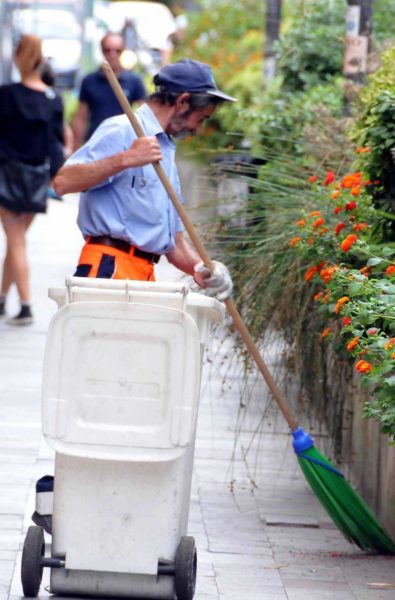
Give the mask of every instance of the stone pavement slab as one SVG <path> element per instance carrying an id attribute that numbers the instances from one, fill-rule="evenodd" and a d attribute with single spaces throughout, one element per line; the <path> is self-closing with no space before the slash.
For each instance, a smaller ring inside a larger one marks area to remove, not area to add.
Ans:
<path id="1" fill-rule="evenodd" d="M 218 332 L 205 358 L 192 489 L 189 532 L 196 537 L 199 560 L 196 600 L 324 600 L 395 600 L 395 591 L 369 588 L 373 582 L 395 583 L 395 563 L 392 557 L 368 556 L 349 544 L 333 526 L 303 478 L 293 453 L 287 428 L 267 394 L 259 377 L 253 386 L 244 386 L 235 362 L 232 342 Z M 22 596 L 19 572 L 21 549 L 34 505 L 34 484 L 37 478 L 53 471 L 53 454 L 41 437 L 41 370 L 47 326 L 57 306 L 47 298 L 47 287 L 60 285 L 73 272 L 82 240 L 75 224 L 77 201 L 73 195 L 61 203 L 51 202 L 49 214 L 36 219 L 29 234 L 28 243 L 32 274 L 35 324 L 27 328 L 10 328 L 0 321 L 0 531 L 0 600 L 20 600 Z M 161 260 L 158 276 L 163 279 L 174 278 L 175 271 Z M 269 364 L 278 370 L 279 362 L 274 343 L 266 356 Z M 46 568 L 39 599 L 48 598 L 48 572 Z M 17 312 L 16 295 L 10 298 L 8 310 Z M 0 249 L 5 246 L 0 232 Z"/>

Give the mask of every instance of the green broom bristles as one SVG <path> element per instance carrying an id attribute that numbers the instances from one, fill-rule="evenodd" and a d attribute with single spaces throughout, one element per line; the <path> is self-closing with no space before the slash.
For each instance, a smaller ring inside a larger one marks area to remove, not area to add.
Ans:
<path id="1" fill-rule="evenodd" d="M 344 477 L 327 458 L 320 453 L 314 446 L 310 437 L 299 429 L 292 433 L 296 438 L 301 437 L 300 432 L 305 436 L 302 444 L 294 441 L 294 446 L 302 471 L 317 497 L 337 526 L 348 540 L 356 544 L 365 551 L 373 551 L 382 554 L 395 554 L 395 543 L 383 529 L 370 509 L 349 484 Z M 312 443 L 307 445 L 309 439 Z"/>

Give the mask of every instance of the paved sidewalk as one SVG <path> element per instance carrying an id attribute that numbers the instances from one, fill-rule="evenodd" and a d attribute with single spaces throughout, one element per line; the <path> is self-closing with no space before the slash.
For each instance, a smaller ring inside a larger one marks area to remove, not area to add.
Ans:
<path id="1" fill-rule="evenodd" d="M 291 448 L 290 437 L 277 412 L 267 400 L 264 387 L 260 381 L 246 394 L 233 361 L 231 342 L 215 339 L 212 348 L 206 355 L 195 459 L 189 533 L 196 538 L 199 558 L 196 600 L 323 600 L 395 600 L 395 589 L 380 589 L 379 584 L 395 584 L 395 562 L 393 558 L 367 556 L 346 542 L 328 519 L 303 479 Z M 0 392 L 0 600 L 19 600 L 22 596 L 20 581 L 20 550 L 34 505 L 33 484 L 38 477 L 53 471 L 53 454 L 42 439 L 40 417 L 41 371 L 46 332 L 50 318 L 56 312 L 56 305 L 47 298 L 47 287 L 60 285 L 73 270 L 81 243 L 80 235 L 75 224 L 77 200 L 70 196 L 63 203 L 51 202 L 49 214 L 37 218 L 29 235 L 29 253 L 31 257 L 35 322 L 32 327 L 10 328 L 0 321 Z M 174 269 L 160 265 L 160 278 L 174 277 Z M 47 569 L 39 598 L 47 598 Z M 18 310 L 15 297 L 10 302 L 9 313 Z M 0 257 L 3 253 L 4 241 L 0 232 Z M 276 359 L 274 353 L 266 358 L 271 365 Z"/>

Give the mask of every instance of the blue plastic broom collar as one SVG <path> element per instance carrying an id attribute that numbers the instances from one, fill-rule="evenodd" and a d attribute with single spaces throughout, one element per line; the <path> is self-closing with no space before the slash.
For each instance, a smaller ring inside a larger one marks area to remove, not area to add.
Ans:
<path id="1" fill-rule="evenodd" d="M 296 454 L 299 454 L 304 451 L 314 446 L 314 443 L 310 435 L 305 432 L 300 428 L 298 428 L 292 432 L 293 440 L 293 447 Z"/>

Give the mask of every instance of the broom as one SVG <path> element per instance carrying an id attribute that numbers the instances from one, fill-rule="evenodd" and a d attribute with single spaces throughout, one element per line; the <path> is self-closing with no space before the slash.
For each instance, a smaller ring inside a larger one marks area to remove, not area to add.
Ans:
<path id="1" fill-rule="evenodd" d="M 233 320 L 234 327 L 238 330 L 255 361 L 292 433 L 293 439 L 293 446 L 303 473 L 321 503 L 345 537 L 365 551 L 373 551 L 383 554 L 395 554 L 395 543 L 383 529 L 370 509 L 352 488 L 332 463 L 315 448 L 312 438 L 302 430 L 288 408 L 284 398 L 260 354 L 232 299 L 228 298 L 225 302 L 228 311 Z M 179 215 L 201 259 L 209 270 L 213 271 L 214 266 L 197 231 L 193 225 L 162 167 L 159 163 L 153 163 L 154 168 Z M 104 61 L 102 68 L 112 89 L 138 137 L 146 137 L 116 77 L 108 63 Z"/>

